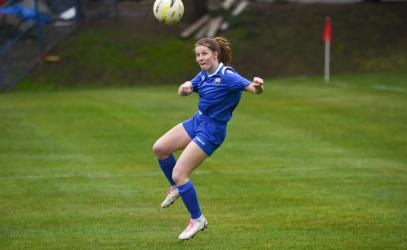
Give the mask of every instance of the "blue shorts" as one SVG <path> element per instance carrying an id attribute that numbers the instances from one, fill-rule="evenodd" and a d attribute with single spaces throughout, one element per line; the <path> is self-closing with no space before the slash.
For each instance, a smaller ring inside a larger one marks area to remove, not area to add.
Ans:
<path id="1" fill-rule="evenodd" d="M 188 134 L 193 141 L 209 156 L 221 145 L 225 138 L 226 132 L 227 122 L 223 122 L 215 121 L 207 116 L 201 114 L 200 110 L 191 118 L 181 123 Z"/>

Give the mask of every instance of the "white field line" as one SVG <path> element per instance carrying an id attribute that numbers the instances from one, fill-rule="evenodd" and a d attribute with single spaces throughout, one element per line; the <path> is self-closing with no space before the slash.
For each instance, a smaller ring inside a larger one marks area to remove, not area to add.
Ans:
<path id="1" fill-rule="evenodd" d="M 28 179 L 27 180 L 31 179 L 35 180 L 36 179 L 56 179 L 61 178 L 59 179 L 70 178 L 107 178 L 128 177 L 134 177 L 153 176 L 157 176 L 160 174 L 158 173 L 153 172 L 152 173 L 148 173 L 126 174 L 116 174 L 118 175 L 112 174 L 77 174 L 55 175 L 36 175 L 18 176 L 0 177 L 0 180 Z"/>
<path id="2" fill-rule="evenodd" d="M 389 91 L 394 92 L 405 93 L 406 91 L 405 89 L 400 87 L 387 85 L 377 84 L 378 85 L 374 85 L 373 88 L 379 90 Z"/>
<path id="3" fill-rule="evenodd" d="M 112 178 L 133 177 L 137 177 L 160 176 L 164 174 L 160 172 L 143 172 L 145 173 L 123 174 L 77 174 L 55 175 L 41 175 L 9 176 L 4 176 L 0 177 L 0 181 L 3 180 L 26 180 L 49 179 L 53 179 L 76 178 L 88 178 L 92 179 L 101 178 Z M 289 168 L 251 169 L 243 170 L 205 171 L 198 171 L 193 173 L 193 175 L 200 175 L 223 174 L 261 174 L 277 172 L 308 171 L 318 170 L 323 169 L 320 167 L 306 167 L 302 168 Z"/>
<path id="4" fill-rule="evenodd" d="M 402 93 L 406 93 L 407 91 L 406 89 L 402 87 L 389 85 L 380 84 L 376 84 L 372 86 L 371 87 L 371 88 L 376 90 L 393 92 Z M 348 88 L 353 85 L 346 82 L 340 81 L 338 81 L 334 83 L 336 84 L 334 85 L 345 88 Z"/>

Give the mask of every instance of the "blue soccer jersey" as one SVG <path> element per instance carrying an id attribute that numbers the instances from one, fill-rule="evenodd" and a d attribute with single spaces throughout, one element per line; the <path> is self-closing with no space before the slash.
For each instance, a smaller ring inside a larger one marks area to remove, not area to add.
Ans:
<path id="1" fill-rule="evenodd" d="M 242 93 L 245 87 L 251 84 L 251 82 L 238 74 L 235 70 L 220 63 L 215 72 L 209 75 L 204 71 L 202 71 L 195 76 L 191 81 L 193 86 L 193 90 L 199 93 L 199 99 L 198 108 L 203 114 L 217 121 L 222 121 L 226 122 L 230 120 L 234 110 L 240 101 Z"/>

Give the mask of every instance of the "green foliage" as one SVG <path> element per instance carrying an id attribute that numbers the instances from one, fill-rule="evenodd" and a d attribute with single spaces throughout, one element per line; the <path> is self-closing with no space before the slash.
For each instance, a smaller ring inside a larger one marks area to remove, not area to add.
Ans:
<path id="1" fill-rule="evenodd" d="M 78 32 L 66 40 L 55 52 L 61 55 L 62 62 L 54 64 L 45 64 L 40 67 L 20 83 L 19 89 L 44 87 L 57 88 L 64 88 L 64 86 L 75 86 L 130 85 L 139 84 L 140 80 L 151 83 L 165 83 L 168 79 L 181 81 L 192 77 L 191 72 L 199 69 L 194 61 L 193 46 L 193 41 L 184 41 L 172 36 L 160 39 L 155 36 L 146 36 L 138 37 L 134 35 L 125 36 L 122 30 L 117 31 L 108 29 L 97 30 L 89 28 Z"/>
<path id="2" fill-rule="evenodd" d="M 241 74 L 250 78 L 255 75 L 270 77 L 293 75 L 321 75 L 323 71 L 324 46 L 321 38 L 325 17 L 331 15 L 333 28 L 333 39 L 331 47 L 331 74 L 371 72 L 400 72 L 407 71 L 407 57 L 406 4 L 354 4 L 342 5 L 332 4 L 328 5 L 264 4 L 252 4 L 244 13 L 237 18 L 230 20 L 230 30 L 219 33 L 231 41 L 233 52 L 233 65 Z M 48 88 L 63 88 L 67 86 L 136 85 L 141 83 L 156 84 L 165 84 L 169 81 L 178 83 L 192 78 L 199 69 L 194 60 L 193 49 L 194 39 L 182 40 L 178 35 L 186 25 L 167 26 L 145 21 L 113 19 L 113 21 L 87 22 L 52 52 L 61 56 L 62 61 L 56 64 L 42 64 L 20 84 L 19 89 Z"/>
<path id="3" fill-rule="evenodd" d="M 226 35 L 232 42 L 237 53 L 235 63 L 241 71 L 247 74 L 258 74 L 264 72 L 268 76 L 297 75 L 318 75 L 323 74 L 324 62 L 324 45 L 321 38 L 326 15 L 332 18 L 332 26 L 333 38 L 331 46 L 331 72 L 335 74 L 369 72 L 396 72 L 407 71 L 407 35 L 406 18 L 404 14 L 407 10 L 407 4 L 399 4 L 389 5 L 381 4 L 313 5 L 274 4 L 266 12 L 261 4 L 254 6 L 238 19 L 233 20 L 232 28 Z"/>
<path id="4" fill-rule="evenodd" d="M 261 95 L 245 94 L 229 125 L 227 138 L 223 145 L 193 173 L 192 178 L 197 188 L 202 209 L 209 222 L 209 229 L 187 242 L 178 242 L 177 237 L 187 223 L 188 215 L 180 199 L 169 209 L 162 210 L 159 206 L 164 197 L 167 183 L 158 166 L 151 150 L 152 144 L 164 132 L 196 111 L 197 95 L 183 98 L 177 96 L 175 86 L 72 90 L 53 92 L 17 92 L 3 95 L 0 99 L 1 132 L 0 149 L 0 249 L 300 249 L 405 249 L 407 240 L 407 167 L 407 114 L 407 74 L 342 75 L 334 78 L 331 84 L 322 83 L 322 79 L 304 77 L 266 80 L 265 93 Z"/>

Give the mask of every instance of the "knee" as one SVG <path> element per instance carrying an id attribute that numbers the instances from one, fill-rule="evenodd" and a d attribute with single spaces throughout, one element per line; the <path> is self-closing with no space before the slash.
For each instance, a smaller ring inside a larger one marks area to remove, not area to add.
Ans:
<path id="1" fill-rule="evenodd" d="M 169 155 L 168 151 L 164 145 L 158 141 L 154 143 L 153 147 L 153 151 L 157 158 L 160 159 L 164 159 L 168 157 Z"/>

